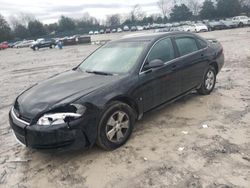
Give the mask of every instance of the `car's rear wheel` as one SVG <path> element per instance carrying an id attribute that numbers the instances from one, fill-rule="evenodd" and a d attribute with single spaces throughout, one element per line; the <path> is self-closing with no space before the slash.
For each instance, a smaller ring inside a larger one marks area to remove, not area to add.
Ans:
<path id="1" fill-rule="evenodd" d="M 55 46 L 53 43 L 50 47 L 51 49 L 56 47 Z"/>
<path id="2" fill-rule="evenodd" d="M 99 123 L 97 137 L 97 145 L 106 150 L 113 150 L 123 145 L 129 138 L 132 132 L 135 121 L 135 113 L 133 109 L 128 105 L 124 103 L 117 101 L 115 101 L 108 105 L 108 106 L 103 114 Z"/>
<path id="3" fill-rule="evenodd" d="M 39 47 L 37 46 L 36 45 L 35 50 L 39 50 Z"/>
<path id="4" fill-rule="evenodd" d="M 203 80 L 201 87 L 197 90 L 199 94 L 205 95 L 209 95 L 213 90 L 215 86 L 216 82 L 216 71 L 214 67 L 212 66 L 210 66 L 206 72 L 204 77 Z"/>

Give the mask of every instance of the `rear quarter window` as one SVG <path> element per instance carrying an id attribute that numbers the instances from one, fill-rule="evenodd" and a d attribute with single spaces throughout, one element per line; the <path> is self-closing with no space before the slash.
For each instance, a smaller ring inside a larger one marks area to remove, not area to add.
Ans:
<path id="1" fill-rule="evenodd" d="M 178 50 L 179 50 L 180 56 L 183 56 L 194 52 L 199 50 L 195 39 L 190 37 L 180 37 L 182 38 L 177 38 L 175 39 Z"/>

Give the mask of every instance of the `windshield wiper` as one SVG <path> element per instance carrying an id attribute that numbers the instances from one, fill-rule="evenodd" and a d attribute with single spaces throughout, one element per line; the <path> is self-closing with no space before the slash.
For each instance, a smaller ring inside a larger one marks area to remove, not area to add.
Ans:
<path id="1" fill-rule="evenodd" d="M 92 71 L 86 70 L 87 73 L 91 73 L 101 75 L 112 75 L 114 74 L 100 71 Z"/>

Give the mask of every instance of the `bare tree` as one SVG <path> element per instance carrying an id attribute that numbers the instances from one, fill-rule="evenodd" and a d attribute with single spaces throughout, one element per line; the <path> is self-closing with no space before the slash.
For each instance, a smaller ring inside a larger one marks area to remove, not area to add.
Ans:
<path id="1" fill-rule="evenodd" d="M 118 14 L 112 14 L 114 15 L 109 15 L 107 16 L 106 25 L 109 26 L 116 26 L 120 25 L 121 21 L 120 22 L 121 16 Z"/>
<path id="2" fill-rule="evenodd" d="M 198 16 L 201 9 L 201 5 L 202 7 L 200 0 L 188 0 L 187 2 L 187 6 L 193 13 L 193 15 L 197 16 L 197 14 Z"/>
<path id="3" fill-rule="evenodd" d="M 170 0 L 159 0 L 157 3 L 158 8 L 160 9 L 161 13 L 164 18 L 167 17 L 168 13 L 169 14 L 172 7 L 173 2 Z"/>
<path id="4" fill-rule="evenodd" d="M 24 24 L 22 25 L 28 26 L 28 24 L 30 21 L 34 21 L 35 20 L 35 16 L 33 14 L 25 13 L 20 13 L 19 15 L 20 21 Z"/>
<path id="5" fill-rule="evenodd" d="M 137 5 L 134 5 L 131 12 L 130 13 L 130 17 L 132 22 L 135 22 L 139 20 L 142 20 L 145 15 L 145 13 L 141 10 L 141 6 L 139 4 L 135 4 Z"/>
<path id="6" fill-rule="evenodd" d="M 8 20 L 9 20 L 10 24 L 10 26 L 14 29 L 19 25 L 21 25 L 27 27 L 29 22 L 32 21 L 36 20 L 35 19 L 35 16 L 31 14 L 25 13 L 18 13 L 20 14 L 10 16 Z"/>
<path id="7" fill-rule="evenodd" d="M 243 6 L 250 6 L 250 0 L 240 0 L 240 4 Z"/>

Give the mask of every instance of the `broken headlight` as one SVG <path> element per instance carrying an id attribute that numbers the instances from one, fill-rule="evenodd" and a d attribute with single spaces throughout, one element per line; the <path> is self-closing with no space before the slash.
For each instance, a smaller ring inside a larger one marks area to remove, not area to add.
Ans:
<path id="1" fill-rule="evenodd" d="M 68 106 L 63 108 L 59 108 L 57 111 L 55 110 L 52 112 L 50 112 L 41 116 L 37 122 L 38 125 L 46 125 L 44 126 L 63 124 L 78 118 L 82 116 L 84 113 L 86 109 L 86 107 L 82 105 L 78 104 L 72 104 Z"/>

